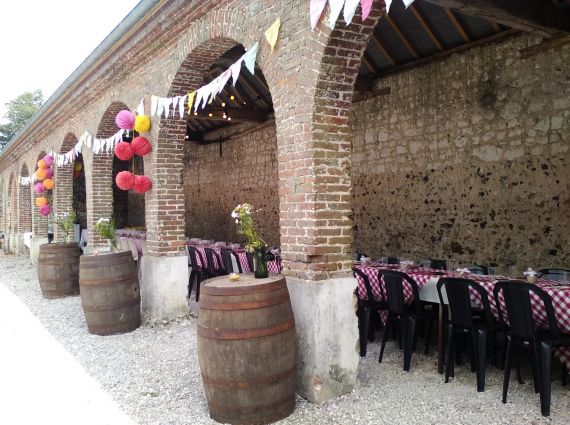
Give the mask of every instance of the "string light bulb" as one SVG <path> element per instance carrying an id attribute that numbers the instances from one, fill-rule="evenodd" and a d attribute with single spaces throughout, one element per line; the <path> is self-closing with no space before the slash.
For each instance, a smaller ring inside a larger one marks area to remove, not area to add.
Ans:
<path id="1" fill-rule="evenodd" d="M 210 112 L 209 114 L 208 112 L 208 116 L 211 117 L 214 115 Z"/>
<path id="2" fill-rule="evenodd" d="M 231 121 L 231 117 L 228 116 L 227 119 L 229 121 Z"/>
<path id="3" fill-rule="evenodd" d="M 224 107 L 226 106 L 226 103 L 224 102 L 222 102 L 221 106 Z"/>
<path id="4" fill-rule="evenodd" d="M 230 100 L 234 100 L 235 98 L 234 94 L 233 96 L 232 94 L 230 97 Z"/>
<path id="5" fill-rule="evenodd" d="M 199 114 L 196 112 L 194 112 L 194 116 L 197 116 Z"/>

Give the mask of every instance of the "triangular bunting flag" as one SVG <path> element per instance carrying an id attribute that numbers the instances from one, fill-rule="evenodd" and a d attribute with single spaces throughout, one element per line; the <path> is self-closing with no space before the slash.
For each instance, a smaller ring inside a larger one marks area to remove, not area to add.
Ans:
<path id="1" fill-rule="evenodd" d="M 172 102 L 173 116 L 175 116 L 176 110 L 178 106 L 178 102 L 180 101 L 180 96 L 176 96 L 172 98 Z"/>
<path id="2" fill-rule="evenodd" d="M 403 2 L 406 8 L 407 8 L 416 0 L 403 0 Z"/>
<path id="3" fill-rule="evenodd" d="M 153 95 L 151 97 L 151 109 L 150 114 L 151 112 L 151 117 L 156 115 L 159 101 L 159 99 L 157 96 Z"/>
<path id="4" fill-rule="evenodd" d="M 143 115 L 144 113 L 144 97 L 142 98 L 136 110 L 136 114 L 139 115 Z"/>
<path id="5" fill-rule="evenodd" d="M 216 91 L 216 95 L 217 95 L 222 92 L 224 88 L 231 76 L 231 72 L 230 69 L 228 69 L 222 73 L 219 77 L 218 85 L 217 86 Z"/>
<path id="6" fill-rule="evenodd" d="M 257 52 L 259 44 L 257 41 L 242 57 L 247 69 L 248 69 L 251 74 L 253 75 L 255 71 L 255 63 L 257 55 Z"/>
<path id="7" fill-rule="evenodd" d="M 242 64 L 243 58 L 240 58 L 239 60 L 232 65 L 229 68 L 231 72 L 232 82 L 233 86 L 235 87 L 238 78 L 240 73 Z"/>
<path id="8" fill-rule="evenodd" d="M 185 96 L 181 96 L 179 102 L 178 106 L 179 108 L 179 114 L 180 118 L 183 118 L 184 116 L 186 100 L 188 96 L 189 95 L 183 95 Z"/>
<path id="9" fill-rule="evenodd" d="M 188 111 L 190 114 L 193 104 L 194 104 L 194 100 L 196 95 L 196 91 L 194 91 L 188 94 L 188 96 L 187 105 L 188 103 Z"/>
<path id="10" fill-rule="evenodd" d="M 345 1 L 346 0 L 329 0 L 330 9 L 329 24 L 330 29 L 334 29 L 336 23 L 344 5 Z"/>
<path id="11" fill-rule="evenodd" d="M 359 4 L 360 0 L 346 0 L 345 3 L 343 15 L 346 25 L 347 27 L 351 23 L 354 16 L 357 8 Z"/>
<path id="12" fill-rule="evenodd" d="M 385 0 L 386 15 L 387 14 L 389 13 L 392 1 L 393 0 Z"/>
<path id="13" fill-rule="evenodd" d="M 278 17 L 273 24 L 266 30 L 264 34 L 268 42 L 271 47 L 272 52 L 273 51 L 278 38 L 279 31 L 281 23 L 280 19 Z"/>
<path id="14" fill-rule="evenodd" d="M 365 21 L 369 15 L 372 5 L 372 0 L 360 0 L 360 2 L 362 10 L 362 21 Z"/>
<path id="15" fill-rule="evenodd" d="M 315 29 L 322 14 L 328 0 L 311 0 L 310 7 L 310 19 L 311 31 Z"/>

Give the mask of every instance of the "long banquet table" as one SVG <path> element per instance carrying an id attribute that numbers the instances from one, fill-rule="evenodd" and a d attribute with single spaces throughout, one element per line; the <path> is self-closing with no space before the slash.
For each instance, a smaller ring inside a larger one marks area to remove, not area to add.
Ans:
<path id="1" fill-rule="evenodd" d="M 421 267 L 409 268 L 403 268 L 398 265 L 364 265 L 356 264 L 355 267 L 359 268 L 369 279 L 373 297 L 378 301 L 386 300 L 384 283 L 378 280 L 378 270 L 395 270 L 404 272 L 417 282 L 419 290 L 419 296 L 422 301 L 440 304 L 436 286 L 441 277 L 458 277 L 470 279 L 479 283 L 487 292 L 492 313 L 498 319 L 498 310 L 493 293 L 494 285 L 500 280 L 508 279 L 504 276 L 477 275 L 469 273 L 461 274 L 451 271 L 427 269 Z M 562 333 L 570 334 L 570 282 L 562 282 L 543 279 L 538 279 L 537 285 L 550 295 L 559 329 Z M 537 323 L 546 327 L 547 323 L 544 305 L 534 294 L 531 299 L 534 317 Z M 438 352 L 438 372 L 443 372 L 443 308 L 439 307 L 440 314 L 438 328 L 439 337 Z M 570 370 L 570 349 L 555 349 L 553 354 Z M 357 275 L 357 294 L 360 299 L 367 300 L 368 296 L 363 279 Z M 482 303 L 478 293 L 470 291 L 471 302 L 474 308 L 482 308 Z M 404 293 L 406 302 L 411 302 L 413 296 L 411 288 L 408 284 L 404 282 Z M 501 293 L 499 299 L 501 311 L 505 313 L 506 307 Z M 448 302 L 443 292 L 444 303 Z"/>
<path id="2" fill-rule="evenodd" d="M 212 248 L 217 254 L 221 256 L 222 245 L 216 244 L 200 244 L 187 242 L 187 244 L 196 248 L 201 254 L 204 261 L 207 261 L 205 248 Z M 238 256 L 243 273 L 252 273 L 247 257 L 247 252 L 242 248 L 231 248 Z M 281 273 L 281 266 L 277 254 L 275 259 L 268 262 L 268 269 L 270 273 L 278 274 Z M 219 264 L 215 256 L 214 259 L 214 267 L 218 270 L 223 268 L 223 264 Z M 197 258 L 198 262 L 201 263 L 200 258 Z M 230 246 L 226 246 L 224 247 L 230 248 Z M 199 264 L 201 266 L 205 265 Z"/>

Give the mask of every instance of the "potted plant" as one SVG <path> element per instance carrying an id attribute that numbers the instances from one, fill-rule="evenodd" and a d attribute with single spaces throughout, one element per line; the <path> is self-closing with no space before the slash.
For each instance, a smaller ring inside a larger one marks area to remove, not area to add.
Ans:
<path id="1" fill-rule="evenodd" d="M 116 236 L 116 231 L 117 227 L 115 219 L 101 218 L 94 225 L 95 230 L 101 238 L 108 240 L 109 247 L 111 252 L 118 252 L 118 246 Z"/>
<path id="2" fill-rule="evenodd" d="M 41 245 L 38 260 L 38 278 L 43 296 L 48 299 L 59 298 L 69 295 L 76 295 L 79 291 L 79 267 L 81 251 L 78 245 L 74 243 L 70 243 L 70 233 L 76 220 L 76 215 L 73 211 L 56 215 L 56 224 L 61 229 L 64 234 L 64 243 L 50 243 Z"/>
<path id="3" fill-rule="evenodd" d="M 247 203 L 238 205 L 232 212 L 231 216 L 239 227 L 238 233 L 242 234 L 248 239 L 245 247 L 248 252 L 253 253 L 254 267 L 254 274 L 255 278 L 264 278 L 268 277 L 268 268 L 267 261 L 268 259 L 266 250 L 267 246 L 266 242 L 260 237 L 255 228 L 255 223 L 253 217 L 253 206 Z"/>

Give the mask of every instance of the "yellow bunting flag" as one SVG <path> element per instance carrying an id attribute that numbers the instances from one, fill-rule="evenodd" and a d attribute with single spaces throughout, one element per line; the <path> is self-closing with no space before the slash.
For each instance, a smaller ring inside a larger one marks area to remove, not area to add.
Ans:
<path id="1" fill-rule="evenodd" d="M 188 106 L 188 111 L 190 114 L 193 105 L 196 94 L 196 91 L 192 91 L 194 92 L 188 93 L 188 98 L 187 102 Z"/>
<path id="2" fill-rule="evenodd" d="M 277 41 L 278 36 L 281 23 L 279 18 L 277 18 L 273 24 L 266 30 L 264 34 L 267 40 L 270 45 L 272 50 L 274 50 L 275 45 Z"/>

